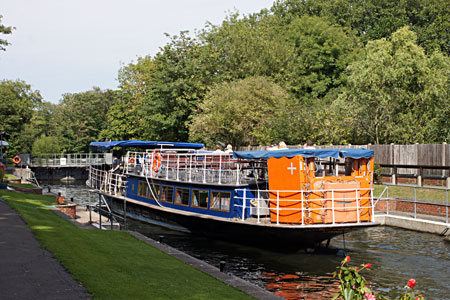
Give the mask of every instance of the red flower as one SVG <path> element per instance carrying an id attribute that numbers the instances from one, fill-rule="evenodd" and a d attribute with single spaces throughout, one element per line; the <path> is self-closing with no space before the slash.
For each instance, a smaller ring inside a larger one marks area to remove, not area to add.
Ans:
<path id="1" fill-rule="evenodd" d="M 363 266 L 368 269 L 369 268 L 370 268 L 372 264 L 370 263 L 368 263 Z"/>
<path id="2" fill-rule="evenodd" d="M 358 271 L 359 269 L 359 267 L 356 267 L 355 270 Z"/>
<path id="3" fill-rule="evenodd" d="M 407 287 L 413 288 L 415 287 L 416 281 L 415 279 L 410 279 L 407 284 L 409 286 Z"/>
<path id="4" fill-rule="evenodd" d="M 350 256 L 347 256 L 345 260 L 345 261 L 347 264 L 350 260 Z"/>
<path id="5" fill-rule="evenodd" d="M 367 300 L 376 300 L 376 296 L 372 294 L 366 293 L 364 294 Z"/>

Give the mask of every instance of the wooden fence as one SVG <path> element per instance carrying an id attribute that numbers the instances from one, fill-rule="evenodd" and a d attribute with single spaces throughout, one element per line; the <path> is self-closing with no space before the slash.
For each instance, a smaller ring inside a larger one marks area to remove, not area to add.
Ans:
<path id="1" fill-rule="evenodd" d="M 423 144 L 401 145 L 390 144 L 384 145 L 336 145 L 314 146 L 318 149 L 329 148 L 364 148 L 374 150 L 375 154 L 375 162 L 381 165 L 408 165 L 415 166 L 414 168 L 397 168 L 396 172 L 400 176 L 406 176 L 417 177 L 421 171 L 417 166 L 425 166 L 422 171 L 424 177 L 432 177 L 443 178 L 450 177 L 449 170 L 450 166 L 450 144 L 442 143 L 444 144 Z M 239 150 L 263 150 L 265 147 L 244 147 Z M 393 173 L 393 168 L 383 168 L 383 174 L 388 175 Z M 292 145 L 287 147 L 291 149 L 303 148 L 303 145 Z M 432 167 L 449 167 L 445 169 L 438 169 L 426 168 L 427 166 Z"/>

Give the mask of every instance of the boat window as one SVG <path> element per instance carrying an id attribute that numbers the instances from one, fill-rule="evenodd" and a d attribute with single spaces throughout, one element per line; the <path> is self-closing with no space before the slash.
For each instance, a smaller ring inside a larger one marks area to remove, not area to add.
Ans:
<path id="1" fill-rule="evenodd" d="M 138 187 L 138 196 L 141 197 L 147 198 L 148 196 L 148 186 L 146 182 L 140 181 Z"/>
<path id="2" fill-rule="evenodd" d="M 192 192 L 192 199 L 191 206 L 194 207 L 204 208 L 208 208 L 209 192 L 208 190 L 197 190 L 193 189 Z"/>
<path id="3" fill-rule="evenodd" d="M 173 187 L 171 186 L 161 186 L 161 195 L 160 200 L 166 202 L 172 203 L 173 199 Z"/>
<path id="4" fill-rule="evenodd" d="M 160 185 L 158 184 L 152 184 L 154 183 L 150 184 L 149 194 L 149 198 L 154 200 L 155 198 L 158 199 L 159 199 L 160 191 Z"/>
<path id="5" fill-rule="evenodd" d="M 212 201 L 210 207 L 213 210 L 229 211 L 230 209 L 230 205 L 231 193 L 229 192 L 216 191 L 212 191 Z"/>
<path id="6" fill-rule="evenodd" d="M 189 205 L 189 189 L 187 188 L 181 188 L 177 187 L 175 193 L 175 204 L 184 205 Z"/>

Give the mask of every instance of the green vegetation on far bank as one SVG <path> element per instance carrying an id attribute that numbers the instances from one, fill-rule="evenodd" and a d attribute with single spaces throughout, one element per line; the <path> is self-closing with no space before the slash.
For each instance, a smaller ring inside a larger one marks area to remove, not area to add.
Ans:
<path id="1" fill-rule="evenodd" d="M 446 191 L 438 189 L 416 188 L 416 197 L 418 201 L 422 200 L 439 201 L 446 202 Z M 407 199 L 414 200 L 414 187 L 400 186 L 389 186 L 389 197 L 394 198 Z M 376 198 L 380 196 L 384 189 L 385 189 L 386 185 L 374 185 L 374 197 Z M 388 197 L 385 192 L 382 197 Z"/>
<path id="2" fill-rule="evenodd" d="M 31 184 L 25 183 L 8 183 L 9 186 L 16 187 L 20 187 L 22 188 L 33 189 L 37 187 Z"/>
<path id="3" fill-rule="evenodd" d="M 76 279 L 82 283 L 92 295 L 93 299 L 254 299 L 249 296 L 202 272 L 176 259 L 137 239 L 128 233 L 120 231 L 105 231 L 80 229 L 70 222 L 60 217 L 44 206 L 56 203 L 53 196 L 32 195 L 5 191 L 0 191 L 0 197 L 21 214 L 36 237 L 40 242 L 43 248 L 48 249 Z"/>

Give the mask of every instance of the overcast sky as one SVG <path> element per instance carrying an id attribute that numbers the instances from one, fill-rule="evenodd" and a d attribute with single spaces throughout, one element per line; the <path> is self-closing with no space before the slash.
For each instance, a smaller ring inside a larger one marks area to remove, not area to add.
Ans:
<path id="1" fill-rule="evenodd" d="M 120 67 L 133 61 L 139 56 L 154 55 L 168 40 L 163 33 L 176 34 L 183 30 L 202 29 L 207 21 L 218 25 L 230 11 L 238 10 L 241 15 L 257 12 L 264 8 L 270 8 L 274 0 L 192 0 L 188 1 L 178 0 L 87 0 L 2 0 L 0 11 L 3 25 L 17 27 L 10 36 L 0 35 L 11 43 L 5 52 L 0 51 L 0 79 L 23 80 L 30 84 L 34 90 L 39 90 L 45 101 L 58 103 L 64 93 L 75 93 L 89 90 L 94 86 L 113 89 L 117 88 L 117 74 Z"/>

